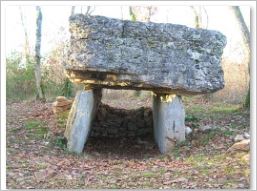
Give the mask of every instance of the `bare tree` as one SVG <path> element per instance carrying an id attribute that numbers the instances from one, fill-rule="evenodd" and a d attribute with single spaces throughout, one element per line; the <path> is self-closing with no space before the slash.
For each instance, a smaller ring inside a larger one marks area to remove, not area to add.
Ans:
<path id="1" fill-rule="evenodd" d="M 205 29 L 207 29 L 208 28 L 209 20 L 208 14 L 205 8 L 206 7 L 202 7 L 206 16 L 206 25 Z"/>
<path id="2" fill-rule="evenodd" d="M 207 30 L 208 26 L 208 15 L 206 9 L 202 6 L 190 6 L 193 11 L 193 12 L 195 16 L 194 18 L 195 22 L 195 28 L 204 28 L 203 17 L 203 15 L 202 13 L 203 11 L 206 17 L 206 22 L 205 27 Z"/>
<path id="3" fill-rule="evenodd" d="M 123 21 L 123 8 L 124 7 L 120 6 L 121 14 L 121 18 Z"/>
<path id="4" fill-rule="evenodd" d="M 138 20 L 136 21 L 143 21 L 150 22 L 152 16 L 156 13 L 157 9 L 157 7 L 151 6 L 141 7 L 143 6 L 131 6 L 129 7 L 129 11 L 131 18 L 132 21 Z"/>
<path id="5" fill-rule="evenodd" d="M 134 12 L 132 7 L 130 5 L 129 7 L 129 13 L 132 21 L 136 21 L 136 14 Z"/>
<path id="6" fill-rule="evenodd" d="M 93 6 L 86 6 L 86 10 L 85 15 L 91 15 L 94 10 L 95 10 L 95 7 Z M 83 10 L 84 6 L 81 6 L 81 14 L 83 14 Z"/>
<path id="7" fill-rule="evenodd" d="M 75 6 L 72 6 L 71 9 L 71 15 L 74 15 L 75 11 Z"/>
<path id="8" fill-rule="evenodd" d="M 157 8 L 152 6 L 148 6 L 147 8 L 146 6 L 147 12 L 146 21 L 149 22 L 150 22 L 151 17 L 154 15 L 157 9 Z"/>
<path id="9" fill-rule="evenodd" d="M 36 99 L 43 101 L 45 101 L 45 97 L 42 86 L 41 75 L 41 66 L 40 68 L 41 62 L 41 56 L 40 52 L 41 48 L 41 41 L 42 23 L 42 14 L 40 6 L 37 6 L 36 9 L 37 13 L 36 28 L 36 35 L 35 52 L 35 77 L 36 81 L 37 95 Z"/>
<path id="10" fill-rule="evenodd" d="M 195 7 L 197 6 L 190 6 L 192 9 L 194 13 L 195 18 L 194 16 L 195 24 L 195 28 L 202 28 L 202 18 L 201 11 L 199 6 Z"/>
<path id="11" fill-rule="evenodd" d="M 239 7 L 237 6 L 232 6 L 231 9 L 237 21 L 238 26 L 240 30 L 241 35 L 243 43 L 243 49 L 246 62 L 248 66 L 248 67 L 249 77 L 250 75 L 250 63 L 251 59 L 250 57 L 251 53 L 250 46 L 250 33 L 246 24 L 243 17 Z M 244 106 L 249 108 L 250 106 L 250 81 L 249 79 L 249 83 L 247 95 L 245 101 Z"/>
<path id="12" fill-rule="evenodd" d="M 23 8 L 19 7 L 21 20 L 22 26 L 24 31 L 25 41 L 24 45 L 24 49 L 22 57 L 22 61 L 25 66 L 29 61 L 30 53 L 30 49 L 28 35 L 27 28 L 25 24 L 25 21 L 22 9 Z"/>

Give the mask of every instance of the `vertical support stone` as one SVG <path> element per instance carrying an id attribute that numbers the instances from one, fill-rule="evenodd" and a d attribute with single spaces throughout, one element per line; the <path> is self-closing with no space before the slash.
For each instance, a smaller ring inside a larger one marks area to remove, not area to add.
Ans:
<path id="1" fill-rule="evenodd" d="M 153 97 L 153 110 L 154 132 L 154 137 L 157 144 L 161 153 L 164 153 L 170 150 L 175 146 L 176 142 L 184 141 L 185 139 L 185 113 L 182 101 L 180 96 L 174 95 L 166 95 L 154 94 Z"/>
<path id="2" fill-rule="evenodd" d="M 101 90 L 84 89 L 86 90 L 77 92 L 76 96 L 71 109 L 69 115 L 67 122 L 66 129 L 64 135 L 67 139 L 68 143 L 67 144 L 68 150 L 73 152 L 80 153 L 82 152 L 87 139 L 90 132 L 92 122 L 100 102 L 101 96 Z"/>

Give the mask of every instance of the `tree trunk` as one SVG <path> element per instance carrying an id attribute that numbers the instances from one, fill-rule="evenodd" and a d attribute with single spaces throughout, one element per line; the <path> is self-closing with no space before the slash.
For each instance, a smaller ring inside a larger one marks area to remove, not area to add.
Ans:
<path id="1" fill-rule="evenodd" d="M 74 15 L 75 11 L 75 6 L 72 6 L 71 11 L 71 15 Z"/>
<path id="2" fill-rule="evenodd" d="M 245 22 L 239 7 L 237 6 L 232 6 L 231 9 L 237 20 L 237 23 L 240 30 L 243 42 L 243 48 L 245 59 L 248 65 L 249 78 L 249 82 L 248 91 L 244 102 L 244 106 L 247 108 L 251 107 L 250 106 L 250 59 L 251 61 L 250 56 L 251 52 L 250 47 L 250 33 Z"/>
<path id="3" fill-rule="evenodd" d="M 21 7 L 19 7 L 20 9 L 20 13 L 22 26 L 24 30 L 25 41 L 24 46 L 24 51 L 22 57 L 23 61 L 22 62 L 26 67 L 29 61 L 30 55 L 30 53 L 29 43 L 27 29 L 24 21 L 24 17 Z"/>
<path id="4" fill-rule="evenodd" d="M 156 13 L 157 9 L 157 7 L 153 6 L 144 6 L 146 7 L 138 6 L 130 6 L 129 9 L 129 13 L 131 17 L 131 20 L 134 21 L 143 21 L 150 22 L 152 16 Z"/>
<path id="5" fill-rule="evenodd" d="M 200 7 L 191 6 L 191 7 L 193 11 L 195 16 L 194 21 L 195 19 L 195 28 L 202 28 L 202 17 L 200 9 Z"/>
<path id="6" fill-rule="evenodd" d="M 38 5 L 36 8 L 37 12 L 37 16 L 36 27 L 37 25 L 36 32 L 36 36 L 35 53 L 35 77 L 36 81 L 37 95 L 36 99 L 39 100 L 44 101 L 45 99 L 45 97 L 43 91 L 41 79 L 41 70 L 40 65 L 41 57 L 40 53 L 41 47 L 41 40 L 42 22 L 42 14 L 41 9 Z"/>
<path id="7" fill-rule="evenodd" d="M 134 12 L 133 11 L 132 7 L 130 5 L 129 8 L 129 13 L 132 21 L 136 21 L 136 16 Z"/>

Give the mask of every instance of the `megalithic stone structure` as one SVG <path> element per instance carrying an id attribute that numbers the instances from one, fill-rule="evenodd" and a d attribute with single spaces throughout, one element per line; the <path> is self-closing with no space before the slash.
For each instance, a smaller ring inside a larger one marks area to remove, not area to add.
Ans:
<path id="1" fill-rule="evenodd" d="M 154 94 L 153 97 L 153 112 L 154 130 L 154 134 L 155 140 L 158 146 L 161 153 L 165 153 L 166 151 L 171 149 L 175 146 L 176 142 L 180 142 L 185 140 L 185 111 L 182 102 L 181 97 L 176 95 L 159 95 Z"/>
<path id="2" fill-rule="evenodd" d="M 100 99 L 101 99 L 101 90 L 96 90 L 88 89 L 86 90 L 77 92 L 74 102 L 70 111 L 68 119 L 66 128 L 65 135 L 64 135 L 68 141 L 67 146 L 70 151 L 72 151 L 76 153 L 80 153 L 82 152 L 87 139 L 89 135 L 91 129 L 91 125 L 98 107 Z"/>
<path id="3" fill-rule="evenodd" d="M 172 148 L 172 142 L 183 141 L 185 138 L 185 113 L 180 95 L 195 95 L 218 91 L 224 87 L 223 71 L 220 63 L 223 50 L 226 44 L 226 37 L 218 31 L 207 30 L 203 29 L 195 29 L 184 26 L 165 23 L 149 23 L 137 22 L 115 19 L 99 16 L 87 16 L 80 14 L 70 16 L 70 31 L 71 35 L 69 48 L 64 63 L 67 75 L 72 82 L 85 84 L 93 89 L 98 88 L 148 90 L 154 92 L 153 104 L 154 124 L 154 128 L 155 138 L 161 152 L 164 153 Z M 74 104 L 80 104 L 79 108 L 86 111 L 91 110 L 84 102 L 91 102 L 95 99 L 89 96 L 85 96 L 85 101 L 74 102 Z M 85 136 L 82 129 L 90 127 L 83 126 L 80 133 L 67 140 L 69 146 L 77 136 Z M 81 123 L 75 124 L 67 123 L 67 127 L 66 132 L 81 125 Z M 69 121 L 76 120 L 76 115 L 70 115 Z M 81 145 L 79 150 L 70 145 L 71 150 L 81 151 Z M 91 120 L 91 113 L 83 116 Z M 81 98 L 78 95 L 76 99 Z"/>

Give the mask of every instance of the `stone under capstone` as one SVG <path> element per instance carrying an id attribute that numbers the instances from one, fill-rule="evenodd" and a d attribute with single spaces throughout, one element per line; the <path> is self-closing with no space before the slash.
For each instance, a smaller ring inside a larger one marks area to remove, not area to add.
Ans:
<path id="1" fill-rule="evenodd" d="M 85 85 L 85 90 L 78 92 L 74 101 L 69 117 L 66 128 L 65 135 L 68 141 L 68 149 L 73 152 L 80 153 L 82 152 L 88 136 L 91 129 L 91 125 L 98 108 L 101 98 L 101 88 L 118 89 L 148 90 L 153 92 L 153 105 L 152 109 L 153 115 L 154 137 L 161 153 L 165 153 L 173 148 L 176 143 L 185 140 L 185 112 L 181 97 L 183 95 L 189 95 L 204 94 L 218 91 L 224 87 L 224 79 L 221 61 L 223 50 L 226 44 L 226 37 L 218 31 L 191 28 L 181 25 L 177 25 L 169 23 L 146 23 L 115 19 L 102 16 L 89 16 L 77 14 L 70 17 L 70 34 L 71 34 L 69 46 L 63 62 L 67 76 L 73 83 L 81 83 Z"/>

